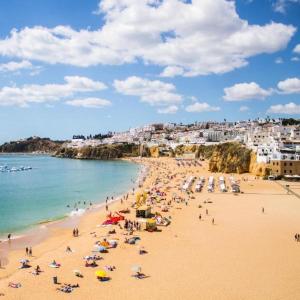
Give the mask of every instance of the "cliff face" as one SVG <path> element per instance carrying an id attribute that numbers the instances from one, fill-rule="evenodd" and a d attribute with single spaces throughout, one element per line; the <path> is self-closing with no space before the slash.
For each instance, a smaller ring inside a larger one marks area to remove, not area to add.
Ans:
<path id="1" fill-rule="evenodd" d="M 261 163 L 257 163 L 256 159 L 256 155 L 253 151 L 251 154 L 250 166 L 249 167 L 249 172 L 256 176 L 266 176 L 270 175 L 270 169 L 268 164 Z"/>
<path id="2" fill-rule="evenodd" d="M 57 151 L 61 146 L 64 142 L 56 141 L 51 141 L 50 139 L 46 138 L 42 138 L 36 137 L 38 138 L 29 138 L 25 140 L 18 141 L 14 141 L 7 143 L 4 144 L 0 146 L 0 152 L 5 153 L 27 153 L 36 152 L 53 153 Z"/>
<path id="3" fill-rule="evenodd" d="M 71 148 L 67 148 L 63 147 L 56 152 L 55 156 L 65 158 L 88 159 L 94 159 L 105 160 L 121 158 L 130 157 L 135 157 L 141 154 L 144 156 L 149 156 L 150 154 L 149 149 L 145 147 L 141 147 L 137 145 L 131 144 L 116 144 L 112 145 L 102 145 L 95 147 L 84 147 L 79 149 Z"/>
<path id="4" fill-rule="evenodd" d="M 207 146 L 201 145 L 181 145 L 175 148 L 175 156 L 180 156 L 185 153 L 190 152 L 195 153 L 195 158 L 201 158 L 209 160 L 209 167 L 210 171 L 214 172 L 235 173 L 242 173 L 249 172 L 250 163 L 251 157 L 251 151 L 238 143 L 222 143 L 224 144 L 211 145 Z"/>
<path id="5" fill-rule="evenodd" d="M 237 143 L 225 143 L 223 144 L 215 145 L 209 162 L 209 170 L 213 172 L 236 173 L 242 173 L 249 172 L 249 169 L 251 157 L 251 150 L 248 149 Z"/>

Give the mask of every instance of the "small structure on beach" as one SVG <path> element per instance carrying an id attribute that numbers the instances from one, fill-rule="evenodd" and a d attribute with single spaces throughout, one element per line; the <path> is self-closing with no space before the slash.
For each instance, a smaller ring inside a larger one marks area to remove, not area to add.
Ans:
<path id="1" fill-rule="evenodd" d="M 146 230 L 150 232 L 156 231 L 157 230 L 157 226 L 156 221 L 155 219 L 147 219 L 146 226 Z"/>
<path id="2" fill-rule="evenodd" d="M 151 217 L 151 207 L 146 205 L 145 205 L 138 207 L 136 210 L 136 217 L 139 218 L 147 218 Z"/>

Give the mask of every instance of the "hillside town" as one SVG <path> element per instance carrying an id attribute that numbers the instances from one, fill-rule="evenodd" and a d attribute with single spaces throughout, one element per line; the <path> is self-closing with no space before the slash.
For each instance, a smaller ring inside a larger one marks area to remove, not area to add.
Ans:
<path id="1" fill-rule="evenodd" d="M 111 133 L 94 137 L 74 136 L 72 140 L 65 145 L 70 148 L 81 148 L 89 146 L 94 147 L 107 144 L 119 144 L 124 143 L 159 147 L 161 152 L 167 152 L 171 149 L 174 149 L 180 145 L 211 145 L 228 142 L 237 142 L 252 150 L 256 155 L 256 160 L 258 164 L 264 164 L 268 165 L 271 171 L 271 176 L 289 176 L 300 175 L 300 121 L 292 119 L 270 119 L 268 118 L 234 122 L 212 122 L 196 122 L 188 125 L 171 123 L 152 124 L 130 129 L 128 131 Z M 192 154 L 188 153 L 186 157 L 190 156 L 192 159 Z"/>

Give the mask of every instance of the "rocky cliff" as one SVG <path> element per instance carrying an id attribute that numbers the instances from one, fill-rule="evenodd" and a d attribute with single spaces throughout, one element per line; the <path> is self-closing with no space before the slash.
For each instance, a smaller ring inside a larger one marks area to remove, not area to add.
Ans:
<path id="1" fill-rule="evenodd" d="M 9 142 L 4 144 L 0 146 L 0 152 L 5 153 L 30 153 L 35 152 L 52 153 L 56 152 L 60 148 L 63 143 L 64 142 L 58 141 L 53 141 L 48 138 L 40 138 L 38 137 L 32 138 L 33 137 L 23 140 Z"/>
<path id="2" fill-rule="evenodd" d="M 253 151 L 251 154 L 251 156 L 249 168 L 249 172 L 256 176 L 262 176 L 262 177 L 270 175 L 270 167 L 268 164 L 262 163 L 257 163 L 256 155 Z"/>
<path id="3" fill-rule="evenodd" d="M 215 145 L 213 150 L 211 156 L 209 163 L 209 170 L 213 172 L 236 173 L 242 173 L 249 172 L 249 169 L 251 157 L 251 151 L 245 147 L 237 143 L 222 143 L 224 144 Z"/>
<path id="4" fill-rule="evenodd" d="M 140 155 L 145 156 L 150 156 L 150 152 L 148 148 L 144 146 L 141 146 L 133 144 L 114 144 L 112 145 L 102 145 L 94 147 L 84 147 L 79 149 L 62 147 L 56 152 L 55 156 L 63 158 L 86 159 L 94 159 L 105 160 L 122 158 L 131 157 L 135 157 Z"/>

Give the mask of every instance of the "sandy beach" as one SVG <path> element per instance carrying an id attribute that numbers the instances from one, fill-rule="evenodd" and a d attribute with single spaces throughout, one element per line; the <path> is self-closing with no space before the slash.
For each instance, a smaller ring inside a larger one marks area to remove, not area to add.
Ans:
<path id="1" fill-rule="evenodd" d="M 91 212 L 83 216 L 78 224 L 79 236 L 73 237 L 70 227 L 56 226 L 51 229 L 47 238 L 33 247 L 33 257 L 29 257 L 31 268 L 18 270 L 20 259 L 25 258 L 25 249 L 11 251 L 8 256 L 9 264 L 0 269 L 0 293 L 4 299 L 99 299 L 191 299 L 300 299 L 300 262 L 299 258 L 300 242 L 296 242 L 294 238 L 295 233 L 300 233 L 300 199 L 293 194 L 289 194 L 278 182 L 256 179 L 250 174 L 234 175 L 240 182 L 242 194 L 235 195 L 229 192 L 221 193 L 217 185 L 213 193 L 207 193 L 206 185 L 202 192 L 192 193 L 190 198 L 180 190 L 183 182 L 189 175 L 209 177 L 210 173 L 205 162 L 201 166 L 178 166 L 173 158 L 148 158 L 140 161 L 149 168 L 149 173 L 140 191 L 153 188 L 158 177 L 160 189 L 166 192 L 168 202 L 175 194 L 187 200 L 179 203 L 172 201 L 168 212 L 162 212 L 160 204 L 152 206 L 152 212 L 159 212 L 164 216 L 171 217 L 171 224 L 166 227 L 159 227 L 160 232 L 137 231 L 133 233 L 141 238 L 138 244 L 132 245 L 124 243 L 124 230 L 117 226 L 107 227 L 100 226 L 106 218 L 105 208 Z M 91 255 L 95 242 L 104 238 L 112 238 L 118 241 L 118 246 L 100 255 L 104 258 L 98 261 L 96 268 L 85 267 L 84 256 Z M 130 207 L 130 214 L 123 215 L 128 219 L 135 221 L 135 210 L 131 206 L 135 200 L 135 195 L 130 194 L 128 200 L 120 201 L 109 204 L 109 211 L 114 212 Z M 95 271 L 111 264 L 117 268 L 113 271 L 107 271 L 111 280 L 102 283 L 95 277 Z M 69 295 L 56 290 L 59 285 L 53 284 L 53 276 L 57 276 L 59 283 L 80 284 Z M 132 270 L 133 265 L 140 265 L 147 278 L 140 280 L 132 277 Z M 30 273 L 37 264 L 43 271 L 37 276 Z M 61 264 L 61 268 L 50 268 L 49 265 L 54 259 Z M 9 282 L 22 283 L 20 288 L 8 287 Z M 74 270 L 80 270 L 84 278 L 79 278 L 74 275 Z M 138 251 L 142 245 L 148 253 L 140 255 Z M 116 234 L 107 235 L 110 229 L 116 229 Z M 293 184 L 294 191 L 299 191 L 298 186 Z M 222 174 L 228 182 L 229 174 Z M 65 252 L 68 245 L 73 252 Z M 216 179 L 221 174 L 213 173 Z"/>

